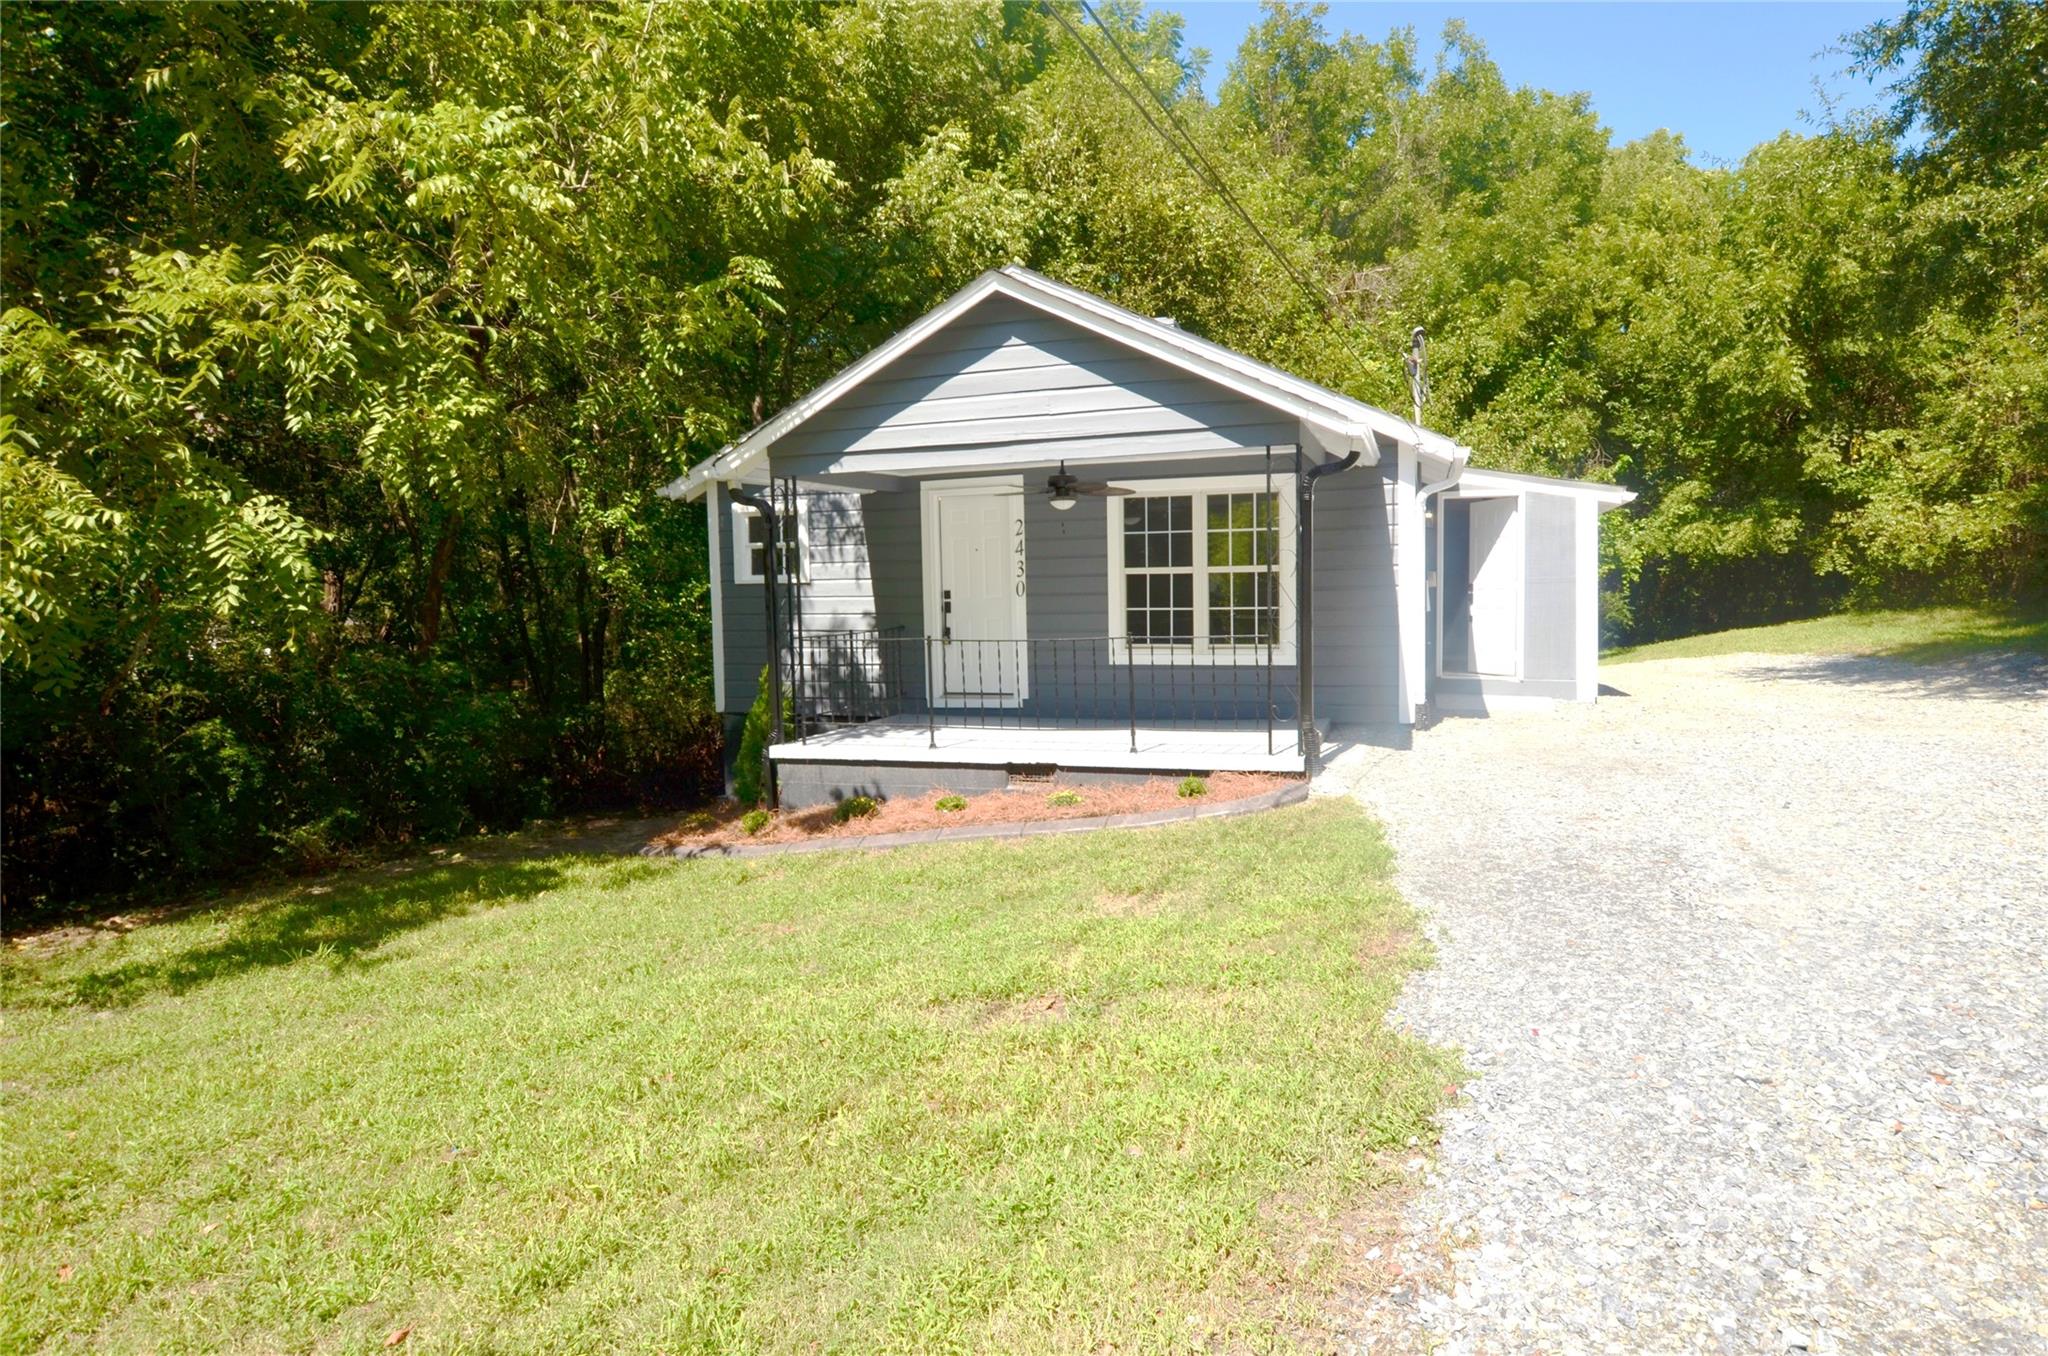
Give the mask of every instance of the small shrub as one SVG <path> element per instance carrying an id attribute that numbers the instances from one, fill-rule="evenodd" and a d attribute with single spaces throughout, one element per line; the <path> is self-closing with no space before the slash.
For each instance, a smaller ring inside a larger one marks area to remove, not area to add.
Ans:
<path id="1" fill-rule="evenodd" d="M 1182 798 L 1190 798 L 1202 796 L 1208 794 L 1208 788 L 1204 779 L 1198 776 L 1190 776 L 1185 778 L 1178 784 L 1177 791 L 1178 796 Z"/>
<path id="2" fill-rule="evenodd" d="M 756 808 L 745 813 L 739 820 L 742 831 L 750 836 L 758 834 L 769 823 L 772 816 L 766 809 Z"/>
<path id="3" fill-rule="evenodd" d="M 757 696 L 744 721 L 739 751 L 734 765 L 733 780 L 735 798 L 743 805 L 758 805 L 763 798 L 764 757 L 772 735 L 770 716 L 770 675 L 765 665 L 758 680 Z M 793 719 L 793 704 L 789 694 L 784 694 L 783 704 L 785 725 Z"/>
<path id="4" fill-rule="evenodd" d="M 879 802 L 875 797 L 857 794 L 843 799 L 836 803 L 833 812 L 833 822 L 843 824 L 855 818 L 864 818 L 877 814 L 879 807 Z"/>
<path id="5" fill-rule="evenodd" d="M 956 812 L 965 810 L 969 803 L 964 796 L 954 794 L 939 797 L 935 802 L 934 808 L 941 812 Z"/>
<path id="6" fill-rule="evenodd" d="M 1080 805 L 1083 800 L 1082 794 L 1077 790 L 1069 788 L 1054 791 L 1046 797 L 1046 802 L 1049 806 L 1060 807 L 1068 807 Z"/>

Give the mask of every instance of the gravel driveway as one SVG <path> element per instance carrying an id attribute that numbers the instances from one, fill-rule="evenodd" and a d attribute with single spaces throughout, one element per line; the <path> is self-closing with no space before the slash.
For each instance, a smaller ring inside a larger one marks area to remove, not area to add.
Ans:
<path id="1" fill-rule="evenodd" d="M 1363 1285 L 1337 1321 L 1354 1350 L 2048 1352 L 2048 662 L 2012 659 L 1923 668 L 1873 660 L 1749 656 L 1608 666 L 1599 705 L 1440 723 L 1403 754 L 1355 749 L 1335 759 L 1316 789 L 1360 796 L 1391 828 L 1404 888 L 1431 913 L 1439 964 L 1412 982 L 1396 1015 L 1428 1038 L 1462 1047 L 1475 1076 L 1446 1120 L 1440 1155 L 1411 1211 L 1402 1255 L 1366 1263 L 1400 1271 L 1393 1293 Z"/>

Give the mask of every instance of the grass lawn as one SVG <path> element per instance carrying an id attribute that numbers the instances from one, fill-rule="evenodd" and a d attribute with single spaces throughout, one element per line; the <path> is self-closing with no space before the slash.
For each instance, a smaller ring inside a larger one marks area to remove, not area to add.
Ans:
<path id="1" fill-rule="evenodd" d="M 1321 1219 L 1389 1197 L 1389 1153 L 1426 1129 L 1454 1071 L 1447 1057 L 1389 1032 L 1381 1016 L 1422 954 L 1376 827 L 1348 803 L 1325 802 L 1243 819 L 985 845 L 734 862 L 432 859 L 333 878 L 79 942 L 14 949 L 5 960 L 2 1349 L 382 1351 L 390 1337 L 405 1351 L 1084 1351 L 1286 1346 L 1333 1270 L 1327 1247 L 1300 1247 Z"/>
<path id="2" fill-rule="evenodd" d="M 1918 662 L 1938 662 L 1990 651 L 2048 652 L 2048 613 L 2029 614 L 1970 607 L 1945 607 L 1924 609 L 1843 614 L 1809 620 L 1704 634 L 1603 652 L 1603 662 L 1628 662 L 1751 653 L 1879 656 Z"/>

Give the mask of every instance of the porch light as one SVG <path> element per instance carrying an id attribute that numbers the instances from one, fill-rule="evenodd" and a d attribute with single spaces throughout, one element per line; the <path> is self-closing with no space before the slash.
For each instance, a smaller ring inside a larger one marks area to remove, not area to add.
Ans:
<path id="1" fill-rule="evenodd" d="M 1076 497 L 1069 487 L 1062 485 L 1055 489 L 1049 497 L 1050 506 L 1056 510 L 1064 511 L 1072 508 L 1076 502 Z"/>

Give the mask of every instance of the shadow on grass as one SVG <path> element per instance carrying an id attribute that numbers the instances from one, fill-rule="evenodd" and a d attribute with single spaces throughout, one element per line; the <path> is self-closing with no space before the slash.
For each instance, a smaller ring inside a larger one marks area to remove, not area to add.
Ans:
<path id="1" fill-rule="evenodd" d="M 1980 654 L 2008 653 L 2015 658 L 2048 659 L 2048 614 L 2037 615 L 2011 614 L 1943 625 L 1924 640 L 1872 651 L 1874 657 L 1919 664 L 1940 664 Z"/>
<path id="2" fill-rule="evenodd" d="M 442 921 L 531 899 L 565 883 L 564 864 L 543 859 L 439 864 L 402 864 L 359 871 L 329 883 L 304 886 L 287 895 L 184 914 L 179 919 L 206 929 L 195 945 L 121 962 L 53 981 L 41 994 L 16 994 L 17 1001 L 123 1007 L 155 994 L 178 994 L 209 983 L 253 971 L 315 960 L 337 968 L 365 963 L 365 957 L 396 936 Z M 618 866 L 638 873 L 658 868 L 623 861 Z M 151 928 L 175 926 L 169 920 L 139 930 L 138 938 Z M 209 914 L 216 927 L 204 928 Z"/>

